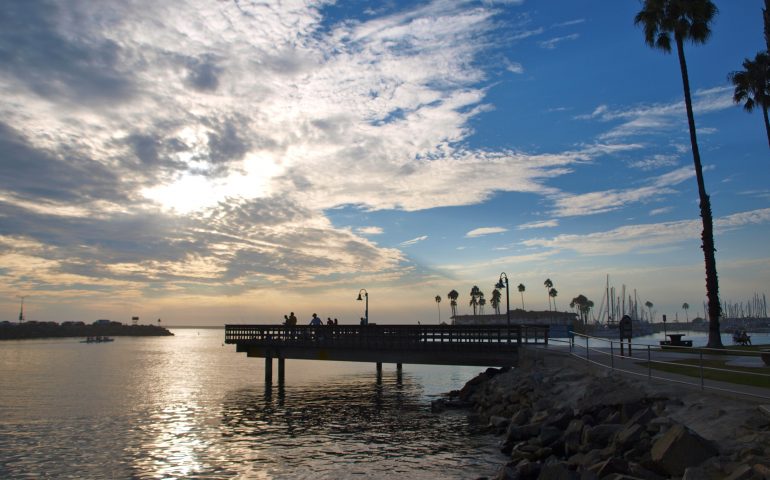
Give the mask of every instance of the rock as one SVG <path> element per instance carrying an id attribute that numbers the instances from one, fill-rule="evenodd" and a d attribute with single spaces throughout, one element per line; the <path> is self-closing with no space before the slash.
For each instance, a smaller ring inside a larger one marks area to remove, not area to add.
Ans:
<path id="1" fill-rule="evenodd" d="M 585 444 L 594 447 L 602 448 L 607 446 L 615 435 L 624 427 L 619 424 L 601 424 L 584 429 L 582 442 Z"/>
<path id="2" fill-rule="evenodd" d="M 616 458 L 610 458 L 606 460 L 589 467 L 589 470 L 596 474 L 599 478 L 603 478 L 611 474 L 622 474 L 624 475 L 628 473 L 628 463 L 624 460 Z"/>
<path id="3" fill-rule="evenodd" d="M 545 446 L 549 446 L 561 438 L 563 434 L 561 430 L 555 427 L 544 425 L 541 429 L 539 434 L 537 438 L 539 444 Z"/>
<path id="4" fill-rule="evenodd" d="M 530 423 L 530 419 L 532 415 L 530 408 L 521 408 L 515 412 L 510 420 L 510 423 L 517 426 L 526 425 L 524 424 Z"/>
<path id="5" fill-rule="evenodd" d="M 752 467 L 756 475 L 760 478 L 764 480 L 770 480 L 770 466 L 757 463 Z"/>
<path id="6" fill-rule="evenodd" d="M 491 416 L 489 420 L 489 425 L 495 429 L 499 433 L 506 431 L 510 423 L 510 419 L 505 417 L 497 416 Z"/>
<path id="7" fill-rule="evenodd" d="M 507 440 L 512 442 L 527 441 L 539 435 L 541 427 L 541 424 L 528 424 L 522 426 L 510 425 L 506 433 Z"/>
<path id="8" fill-rule="evenodd" d="M 647 407 L 640 410 L 635 413 L 625 424 L 636 424 L 645 425 L 645 426 L 657 416 L 651 408 Z"/>
<path id="9" fill-rule="evenodd" d="M 641 439 L 643 433 L 645 433 L 644 429 L 638 424 L 634 424 L 625 427 L 616 434 L 614 441 L 619 448 L 623 448 L 632 447 L 634 443 L 635 443 Z"/>
<path id="10" fill-rule="evenodd" d="M 699 465 L 709 458 L 718 454 L 717 450 L 712 444 L 681 424 L 677 424 L 672 427 L 652 444 L 651 457 L 654 464 L 669 475 L 682 475 L 687 468 Z"/>
<path id="11" fill-rule="evenodd" d="M 753 471 L 751 467 L 744 464 L 740 464 L 734 469 L 732 471 L 729 476 L 724 479 L 726 480 L 748 480 L 753 478 Z"/>
<path id="12" fill-rule="evenodd" d="M 577 472 L 570 470 L 564 462 L 542 467 L 537 480 L 580 480 L 580 476 Z"/>

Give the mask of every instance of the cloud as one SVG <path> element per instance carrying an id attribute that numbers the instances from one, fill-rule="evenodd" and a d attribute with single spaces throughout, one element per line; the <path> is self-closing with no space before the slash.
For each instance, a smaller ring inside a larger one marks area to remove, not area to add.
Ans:
<path id="1" fill-rule="evenodd" d="M 643 224 L 623 226 L 609 231 L 584 234 L 563 234 L 550 238 L 539 238 L 526 240 L 521 243 L 528 247 L 539 247 L 559 251 L 573 251 L 582 255 L 613 255 L 631 253 L 641 253 L 662 247 L 668 247 L 701 238 L 702 224 L 699 219 L 647 224 Z M 719 233 L 749 225 L 770 223 L 770 208 L 738 213 L 715 219 L 715 229 Z"/>
<path id="2" fill-rule="evenodd" d="M 504 61 L 505 69 L 508 71 L 516 74 L 520 74 L 524 73 L 524 69 L 522 64 L 520 63 L 511 61 L 507 59 L 504 59 Z"/>
<path id="3" fill-rule="evenodd" d="M 539 42 L 540 47 L 542 48 L 551 50 L 557 48 L 558 45 L 566 41 L 572 41 L 576 40 L 581 36 L 578 34 L 570 34 L 568 35 L 559 37 L 551 38 L 551 39 Z"/>
<path id="4" fill-rule="evenodd" d="M 548 219 L 550 220 L 531 222 L 519 225 L 516 229 L 522 230 L 542 228 L 553 228 L 559 226 L 559 221 L 556 219 Z"/>
<path id="5" fill-rule="evenodd" d="M 674 155 L 655 154 L 650 157 L 641 160 L 633 161 L 628 163 L 629 167 L 639 169 L 645 171 L 651 170 L 664 167 L 671 167 L 677 165 L 678 161 L 678 157 Z"/>
<path id="6" fill-rule="evenodd" d="M 384 233 L 384 230 L 382 228 L 373 226 L 368 226 L 370 227 L 361 227 L 356 229 L 357 232 L 364 235 L 379 235 Z"/>
<path id="7" fill-rule="evenodd" d="M 477 228 L 466 233 L 465 236 L 467 238 L 474 238 L 487 235 L 498 233 L 502 233 L 508 231 L 506 228 L 500 227 L 484 227 L 480 228 Z"/>
<path id="8" fill-rule="evenodd" d="M 676 193 L 672 187 L 687 180 L 695 174 L 691 167 L 682 167 L 649 180 L 647 185 L 626 189 L 615 189 L 577 194 L 559 193 L 553 196 L 555 208 L 553 215 L 561 217 L 593 215 L 619 209 L 629 204 L 655 200 L 664 195 Z"/>
<path id="9" fill-rule="evenodd" d="M 618 122 L 620 123 L 599 136 L 599 140 L 616 140 L 646 134 L 652 134 L 670 131 L 674 125 L 686 124 L 685 106 L 683 100 L 678 100 L 672 103 L 640 105 L 627 108 L 613 109 L 606 105 L 599 105 L 591 114 L 577 115 L 575 119 L 586 120 L 596 119 L 605 122 Z M 732 87 L 717 87 L 712 89 L 698 90 L 694 96 L 693 109 L 696 114 L 705 114 L 725 110 L 734 106 L 732 99 Z M 713 129 L 701 127 L 704 134 L 714 133 Z"/>
<path id="10" fill-rule="evenodd" d="M 577 25 L 585 22 L 586 20 L 582 18 L 580 19 L 576 19 L 559 23 L 553 25 L 552 28 L 561 28 L 569 26 Z"/>
<path id="11" fill-rule="evenodd" d="M 428 235 L 423 235 L 403 242 L 398 245 L 403 246 L 410 246 L 428 239 Z"/>

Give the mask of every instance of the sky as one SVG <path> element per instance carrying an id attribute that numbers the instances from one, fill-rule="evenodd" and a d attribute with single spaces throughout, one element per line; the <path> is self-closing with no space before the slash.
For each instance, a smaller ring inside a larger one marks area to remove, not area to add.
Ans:
<path id="1" fill-rule="evenodd" d="M 361 288 L 368 292 L 370 323 L 432 323 L 449 319 L 448 291 L 459 291 L 458 313 L 471 313 L 469 290 L 477 284 L 489 299 L 502 271 L 509 279 L 511 308 L 549 309 L 544 281 L 549 277 L 557 290 L 556 308 L 563 311 L 579 293 L 600 305 L 607 280 L 668 317 L 703 315 L 705 284 L 698 201 L 677 56 L 648 48 L 633 21 L 642 4 L 634 0 L 339 1 L 151 0 L 113 1 L 4 1 L 0 18 L 0 320 L 17 320 L 23 295 L 26 320 L 54 321 L 107 319 L 173 325 L 220 325 L 224 323 L 275 323 L 294 310 L 302 323 L 314 313 L 355 324 L 365 308 L 356 298 Z M 712 199 L 721 300 L 738 303 L 770 286 L 770 151 L 760 112 L 748 113 L 733 102 L 728 74 L 763 48 L 762 0 L 716 0 L 719 12 L 706 45 L 685 45 L 706 187 Z"/>

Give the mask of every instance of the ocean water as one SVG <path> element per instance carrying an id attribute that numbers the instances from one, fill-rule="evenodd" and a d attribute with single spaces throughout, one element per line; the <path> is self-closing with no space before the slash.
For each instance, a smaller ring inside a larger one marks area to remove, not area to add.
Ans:
<path id="1" fill-rule="evenodd" d="M 366 478 L 461 479 L 493 474 L 506 458 L 496 450 L 497 438 L 489 435 L 460 412 L 431 414 L 430 401 L 446 391 L 459 388 L 483 369 L 476 367 L 457 367 L 406 365 L 399 376 L 394 365 L 385 364 L 382 378 L 378 381 L 374 364 L 286 360 L 286 385 L 264 385 L 264 359 L 250 358 L 223 343 L 224 329 L 173 329 L 174 337 L 117 337 L 113 343 L 85 344 L 76 339 L 53 339 L 0 342 L 0 478 L 63 478 L 200 479 Z"/>

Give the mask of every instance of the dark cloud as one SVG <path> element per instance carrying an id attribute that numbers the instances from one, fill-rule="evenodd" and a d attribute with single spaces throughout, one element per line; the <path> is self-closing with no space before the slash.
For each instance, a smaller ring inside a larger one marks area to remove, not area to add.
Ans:
<path id="1" fill-rule="evenodd" d="M 106 100 L 112 102 L 129 97 L 131 92 L 131 83 L 126 72 L 119 68 L 120 46 L 108 39 L 89 39 L 81 31 L 75 40 L 58 31 L 56 21 L 60 8 L 51 1 L 5 0 L 0 9 L 0 62 L 3 74 L 13 76 L 37 94 L 47 98 L 65 97 L 81 103 L 100 102 Z"/>
<path id="2" fill-rule="evenodd" d="M 187 169 L 187 165 L 183 162 L 173 159 L 173 154 L 181 152 L 188 148 L 185 144 L 176 138 L 167 139 L 158 134 L 142 133 L 133 133 L 127 137 L 125 141 L 132 150 L 139 161 L 139 166 L 128 162 L 127 167 L 132 168 L 141 168 L 149 177 L 154 178 L 154 173 L 158 171 L 178 171 Z"/>
<path id="3" fill-rule="evenodd" d="M 215 133 L 210 134 L 208 142 L 209 150 L 210 162 L 219 165 L 225 164 L 241 160 L 249 150 L 251 145 L 248 140 L 240 135 L 239 130 L 247 130 L 240 123 L 233 119 L 229 119 L 217 125 L 214 125 Z"/>
<path id="4" fill-rule="evenodd" d="M 128 199 L 119 187 L 120 181 L 118 173 L 100 163 L 84 157 L 74 151 L 65 149 L 59 154 L 36 148 L 24 137 L 5 123 L 0 122 L 0 189 L 28 200 L 44 200 L 77 204 L 98 199 L 123 202 Z"/>
<path id="5" fill-rule="evenodd" d="M 193 88 L 199 91 L 215 91 L 219 85 L 218 75 L 221 73 L 221 69 L 210 59 L 189 59 L 187 63 L 188 72 L 187 81 Z"/>

